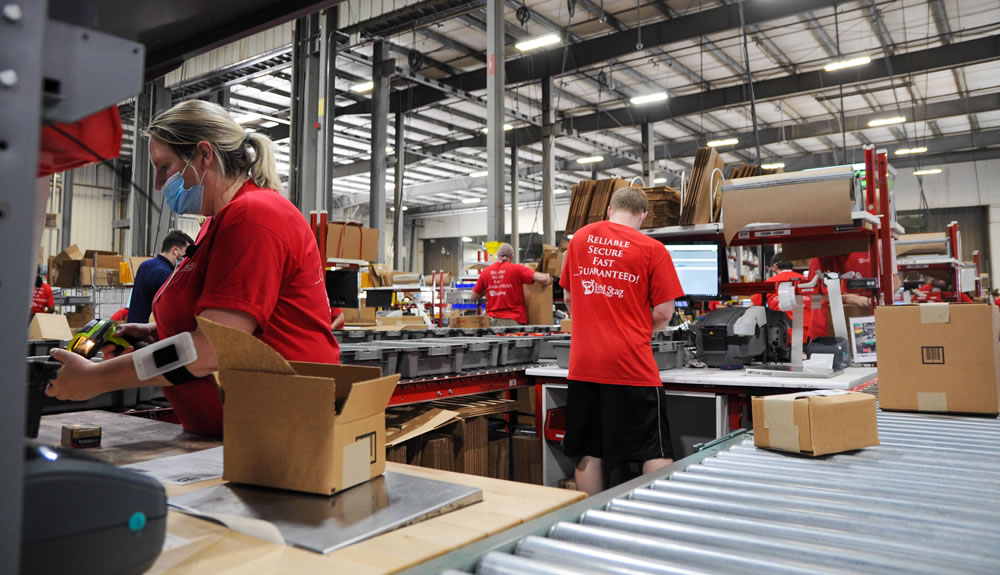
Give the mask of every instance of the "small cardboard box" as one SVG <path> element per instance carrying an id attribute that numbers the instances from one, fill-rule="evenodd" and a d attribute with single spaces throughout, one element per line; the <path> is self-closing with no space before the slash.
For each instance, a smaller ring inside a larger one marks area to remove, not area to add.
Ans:
<path id="1" fill-rule="evenodd" d="M 123 259 L 117 252 L 101 250 L 87 250 L 83 259 L 92 261 L 92 265 L 97 268 L 108 269 L 118 269 L 120 263 Z"/>
<path id="2" fill-rule="evenodd" d="M 75 244 L 68 247 L 50 260 L 49 265 L 49 282 L 52 287 L 75 287 L 79 285 L 79 279 L 81 263 L 84 257 L 83 253 Z"/>
<path id="3" fill-rule="evenodd" d="M 218 380 L 224 391 L 224 480 L 327 495 L 338 492 L 382 474 L 385 468 L 385 408 L 400 378 L 399 374 L 383 377 L 379 368 L 294 362 L 288 362 L 269 346 L 252 335 L 199 318 L 199 326 L 211 341 L 219 362 Z"/>
<path id="4" fill-rule="evenodd" d="M 572 333 L 572 318 L 566 318 L 561 320 L 560 325 L 560 331 L 566 333 Z"/>
<path id="5" fill-rule="evenodd" d="M 379 230 L 363 227 L 359 224 L 347 223 L 329 223 L 328 227 L 327 240 L 327 257 L 331 258 L 373 261 L 378 260 Z"/>
<path id="6" fill-rule="evenodd" d="M 997 414 L 1000 382 L 1000 312 L 993 304 L 965 304 L 927 303 L 926 304 L 877 307 L 875 313 L 878 342 L 878 370 L 880 407 L 887 410 Z"/>
<path id="7" fill-rule="evenodd" d="M 858 449 L 879 444 L 875 397 L 869 394 L 834 390 L 813 391 L 752 398 L 752 411 L 754 427 L 754 443 L 758 447 L 816 456 Z"/>
<path id="8" fill-rule="evenodd" d="M 490 324 L 488 315 L 471 315 L 469 316 L 456 316 L 450 319 L 450 327 L 459 328 L 488 328 Z"/>
<path id="9" fill-rule="evenodd" d="M 72 339 L 73 335 L 67 317 L 59 314 L 40 314 L 34 314 L 29 326 L 28 340 L 32 341 L 49 340 L 53 340 L 66 341 Z"/>
<path id="10" fill-rule="evenodd" d="M 65 314 L 70 329 L 74 332 L 81 328 L 94 318 L 94 306 L 77 306 L 77 311 L 73 312 L 69 312 Z"/>
<path id="11" fill-rule="evenodd" d="M 376 325 L 376 309 L 364 306 L 360 308 L 343 308 L 345 324 L 360 326 Z"/>
<path id="12" fill-rule="evenodd" d="M 523 285 L 524 297 L 528 316 L 527 325 L 553 325 L 553 292 L 552 285 L 544 286 L 536 282 L 536 283 Z"/>

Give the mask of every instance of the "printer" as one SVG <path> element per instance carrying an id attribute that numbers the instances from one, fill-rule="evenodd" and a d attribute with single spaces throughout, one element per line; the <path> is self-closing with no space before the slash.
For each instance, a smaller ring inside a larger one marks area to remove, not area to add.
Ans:
<path id="1" fill-rule="evenodd" d="M 746 307 L 727 307 L 711 312 L 692 325 L 698 358 L 710 367 L 736 366 L 761 361 L 767 363 L 787 362 L 790 358 L 790 345 L 788 334 L 791 324 L 787 315 L 783 312 L 772 310 L 762 306 Z"/>
<path id="2" fill-rule="evenodd" d="M 77 575 L 138 575 L 148 570 L 161 552 L 166 534 L 167 512 L 165 490 L 156 479 L 77 454 L 72 450 L 49 446 L 28 440 L 25 446 L 21 566 L 21 575 L 69 573 Z"/>

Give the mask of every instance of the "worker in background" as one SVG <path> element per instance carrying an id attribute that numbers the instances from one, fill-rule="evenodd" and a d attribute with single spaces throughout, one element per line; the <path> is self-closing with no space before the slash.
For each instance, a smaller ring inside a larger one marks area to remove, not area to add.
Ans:
<path id="1" fill-rule="evenodd" d="M 490 319 L 490 327 L 498 327 L 525 325 L 528 320 L 522 285 L 537 282 L 544 286 L 550 285 L 553 281 L 548 274 L 536 272 L 525 266 L 511 262 L 515 251 L 510 244 L 504 243 L 496 251 L 497 261 L 481 271 L 478 280 L 473 289 L 473 299 L 477 301 L 483 297 L 487 297 L 486 314 Z"/>
<path id="2" fill-rule="evenodd" d="M 30 312 L 31 317 L 38 313 L 51 313 L 54 309 L 55 305 L 53 291 L 50 285 L 45 282 L 42 275 L 39 272 L 36 276 L 35 285 L 32 296 Z"/>
<path id="3" fill-rule="evenodd" d="M 862 278 L 875 278 L 875 272 L 869 254 L 864 252 L 858 252 L 845 255 L 814 258 L 810 262 L 808 278 L 812 279 L 820 271 L 827 273 L 838 273 L 841 279 Z M 808 333 L 810 339 L 829 336 L 830 332 L 830 308 L 829 301 L 824 300 L 822 306 L 816 309 L 811 309 Z M 844 304 L 870 310 L 871 303 L 868 297 L 859 294 L 843 293 L 842 300 Z"/>
<path id="4" fill-rule="evenodd" d="M 992 292 L 993 301 L 999 308 L 1000 306 L 1000 289 L 993 289 Z"/>
<path id="5" fill-rule="evenodd" d="M 331 314 L 333 317 L 332 330 L 337 330 L 342 329 L 345 323 L 345 315 L 343 309 L 338 307 L 331 310 Z"/>
<path id="6" fill-rule="evenodd" d="M 805 280 L 805 276 L 793 270 L 793 262 L 786 262 L 781 259 L 780 254 L 776 254 L 769 269 L 771 274 L 765 281 L 771 283 L 779 283 L 795 280 Z M 808 338 L 811 315 L 811 296 L 805 296 L 803 310 L 803 341 Z M 767 308 L 781 312 L 777 292 L 770 292 L 767 297 Z M 751 298 L 753 305 L 763 305 L 763 298 L 761 294 L 754 294 Z M 793 317 L 793 312 L 790 310 L 786 312 L 791 321 Z M 792 330 L 788 330 L 789 338 L 791 340 Z"/>
<path id="7" fill-rule="evenodd" d="M 161 243 L 161 251 L 153 258 L 147 260 L 138 267 L 135 275 L 127 319 L 128 323 L 145 323 L 150 321 L 153 298 L 169 277 L 179 262 L 183 259 L 187 247 L 194 242 L 187 234 L 179 230 L 171 230 Z"/>
<path id="8" fill-rule="evenodd" d="M 149 153 L 155 175 L 155 186 L 164 194 L 167 205 L 177 214 L 199 214 L 212 217 L 202 228 L 193 249 L 152 301 L 156 324 L 126 324 L 117 330 L 148 342 L 169 339 L 175 349 L 193 345 L 197 360 L 140 381 L 132 356 L 169 366 L 142 348 L 116 357 L 111 346 L 104 347 L 105 361 L 95 364 L 76 354 L 57 350 L 51 353 L 63 365 L 46 393 L 61 399 L 85 400 L 106 391 L 153 385 L 162 386 L 184 428 L 197 434 L 219 436 L 223 428 L 223 411 L 218 388 L 211 375 L 219 366 L 214 348 L 195 320 L 204 318 L 253 335 L 291 361 L 339 364 L 339 347 L 331 331 L 332 317 L 324 279 L 324 266 L 314 236 L 300 210 L 275 190 L 280 188 L 272 142 L 263 134 L 245 131 L 220 105 L 200 100 L 186 100 L 156 115 L 147 129 Z"/>
<path id="9" fill-rule="evenodd" d="M 575 472 L 577 488 L 591 495 L 604 489 L 602 463 L 642 462 L 644 474 L 672 463 L 672 451 L 664 392 L 650 342 L 654 330 L 662 329 L 673 316 L 675 299 L 684 295 L 670 255 L 662 244 L 638 231 L 648 212 L 648 200 L 643 189 L 628 187 L 617 190 L 611 200 L 607 220 L 587 225 L 575 233 L 569 244 L 560 283 L 574 322 L 568 376 L 567 428 L 563 446 L 566 456 L 579 458 Z"/>

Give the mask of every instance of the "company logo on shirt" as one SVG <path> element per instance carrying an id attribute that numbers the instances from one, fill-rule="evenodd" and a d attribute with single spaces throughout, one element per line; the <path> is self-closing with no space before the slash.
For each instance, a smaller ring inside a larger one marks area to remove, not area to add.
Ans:
<path id="1" fill-rule="evenodd" d="M 587 295 L 594 294 L 605 295 L 610 298 L 613 297 L 624 298 L 624 290 L 615 288 L 598 283 L 594 280 L 582 280 L 581 284 L 584 289 L 584 294 Z"/>

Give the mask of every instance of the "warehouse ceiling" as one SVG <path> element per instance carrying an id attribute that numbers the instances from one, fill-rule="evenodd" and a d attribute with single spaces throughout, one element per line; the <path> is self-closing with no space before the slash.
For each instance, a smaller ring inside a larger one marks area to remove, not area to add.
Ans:
<path id="1" fill-rule="evenodd" d="M 735 139 L 737 143 L 718 147 L 728 167 L 758 163 L 746 62 L 754 83 L 761 163 L 783 163 L 790 169 L 861 161 L 861 145 L 872 143 L 890 150 L 891 163 L 899 168 L 1000 156 L 1000 88 L 996 62 L 1000 54 L 1000 4 L 994 0 L 873 1 L 763 0 L 745 2 L 746 36 L 741 32 L 737 2 L 678 0 L 506 0 L 508 142 L 519 146 L 519 183 L 525 202 L 535 201 L 541 188 L 540 79 L 554 76 L 554 106 L 564 135 L 556 141 L 558 202 L 578 180 L 590 177 L 591 166 L 576 163 L 583 156 L 603 156 L 595 166 L 599 176 L 639 177 L 643 124 L 653 124 L 657 173 L 673 184 L 682 171 L 689 170 L 696 148 L 712 140 Z M 365 0 L 347 0 L 338 8 L 348 14 L 337 61 L 336 134 L 334 138 L 334 195 L 342 208 L 368 204 L 371 95 L 350 88 L 371 79 L 371 39 L 387 39 L 399 72 L 392 82 L 392 108 L 405 111 L 405 203 L 411 215 L 485 208 L 485 178 L 475 174 L 486 169 L 485 100 L 486 1 L 435 0 L 403 3 L 409 7 L 373 18 L 359 8 Z M 280 172 L 288 174 L 292 70 L 291 45 L 171 87 L 175 99 L 203 97 L 228 87 L 228 105 L 242 125 L 269 133 L 277 141 Z M 555 32 L 561 39 L 557 45 L 522 54 L 513 44 Z M 823 69 L 829 63 L 866 57 L 871 63 L 832 72 Z M 667 99 L 644 105 L 631 104 L 631 98 L 666 91 Z M 906 122 L 872 127 L 870 121 L 903 116 Z M 924 154 L 897 155 L 898 150 L 926 147 Z M 427 80 L 436 80 L 456 89 L 438 90 Z M 522 25 L 516 13 L 524 6 L 529 16 Z M 388 147 L 390 171 L 396 151 Z"/>

